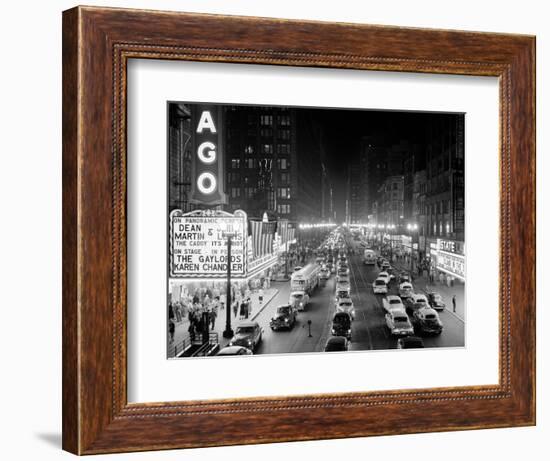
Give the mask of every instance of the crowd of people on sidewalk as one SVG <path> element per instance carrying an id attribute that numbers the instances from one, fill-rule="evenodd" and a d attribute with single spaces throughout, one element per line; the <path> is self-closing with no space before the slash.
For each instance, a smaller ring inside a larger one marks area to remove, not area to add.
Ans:
<path id="1" fill-rule="evenodd" d="M 182 288 L 177 299 L 169 303 L 169 311 L 168 315 L 169 325 L 169 337 L 170 343 L 174 342 L 176 326 L 183 323 L 187 319 L 189 323 L 187 330 L 191 341 L 193 341 L 204 331 L 207 325 L 210 331 L 215 330 L 217 317 L 224 311 L 227 297 L 224 283 L 212 283 L 211 286 L 201 286 L 195 287 L 191 284 Z M 231 285 L 231 308 L 235 318 L 247 319 L 252 315 L 253 305 L 251 298 L 252 292 L 257 292 L 260 306 L 263 304 L 264 290 L 270 289 L 270 272 L 266 277 L 241 283 L 237 282 Z"/>

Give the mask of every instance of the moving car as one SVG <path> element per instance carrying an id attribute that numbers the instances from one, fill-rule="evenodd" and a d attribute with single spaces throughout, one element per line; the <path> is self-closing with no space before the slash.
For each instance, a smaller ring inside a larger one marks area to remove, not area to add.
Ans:
<path id="1" fill-rule="evenodd" d="M 320 272 L 319 275 L 320 279 L 323 280 L 328 280 L 330 277 L 330 271 L 327 267 L 323 267 Z"/>
<path id="2" fill-rule="evenodd" d="M 343 336 L 350 340 L 352 334 L 351 329 L 352 319 L 349 313 L 343 312 L 337 312 L 334 314 L 331 332 L 333 336 Z"/>
<path id="3" fill-rule="evenodd" d="M 304 291 L 292 291 L 289 298 L 289 303 L 291 306 L 299 311 L 303 311 L 306 307 L 309 302 L 309 295 Z"/>
<path id="4" fill-rule="evenodd" d="M 339 266 L 337 270 L 337 275 L 340 276 L 348 276 L 349 274 L 349 267 L 346 265 L 341 265 L 343 266 Z"/>
<path id="5" fill-rule="evenodd" d="M 411 279 L 409 274 L 405 272 L 401 272 L 399 275 L 398 280 L 398 282 L 400 285 L 406 282 L 411 282 Z"/>
<path id="6" fill-rule="evenodd" d="M 414 331 L 413 327 L 405 310 L 400 308 L 391 309 L 385 316 L 386 320 L 386 324 L 392 335 L 397 336 L 402 336 L 413 335 Z"/>
<path id="7" fill-rule="evenodd" d="M 345 283 L 349 284 L 350 283 L 350 279 L 348 275 L 337 275 L 336 282 L 337 280 L 337 284 L 343 284 L 341 283 L 347 284 Z"/>
<path id="8" fill-rule="evenodd" d="M 247 347 L 239 346 L 229 346 L 222 349 L 218 352 L 217 356 L 232 356 L 247 355 L 251 355 L 253 354 L 252 350 L 248 349 Z"/>
<path id="9" fill-rule="evenodd" d="M 263 330 L 256 321 L 243 321 L 237 325 L 234 336 L 231 339 L 228 345 L 231 346 L 242 346 L 254 351 L 262 340 L 262 336 Z"/>
<path id="10" fill-rule="evenodd" d="M 385 279 L 388 285 L 391 279 L 389 273 L 385 271 L 381 271 L 378 275 L 377 279 L 378 278 L 382 278 Z"/>
<path id="11" fill-rule="evenodd" d="M 442 297 L 439 293 L 435 292 L 428 292 L 427 295 L 428 302 L 430 306 L 434 309 L 439 310 L 444 310 L 446 306 L 445 302 L 444 302 Z"/>
<path id="12" fill-rule="evenodd" d="M 385 310 L 389 312 L 391 309 L 396 308 L 400 308 L 404 309 L 405 307 L 400 297 L 395 295 L 388 295 L 387 297 L 382 300 L 383 306 Z"/>
<path id="13" fill-rule="evenodd" d="M 346 337 L 342 336 L 334 336 L 329 338 L 325 346 L 324 352 L 339 352 L 348 350 L 348 341 Z"/>
<path id="14" fill-rule="evenodd" d="M 388 270 L 392 267 L 391 266 L 389 262 L 390 261 L 384 260 L 381 265 L 382 272 L 383 271 L 390 271 Z"/>
<path id="15" fill-rule="evenodd" d="M 400 284 L 399 289 L 399 296 L 402 298 L 407 298 L 413 295 L 413 285 L 409 282 L 404 282 Z"/>
<path id="16" fill-rule="evenodd" d="M 337 289 L 335 296 L 335 304 L 337 304 L 340 298 L 350 298 L 350 291 L 348 287 L 348 289 L 342 288 L 344 289 Z"/>
<path id="17" fill-rule="evenodd" d="M 422 294 L 413 294 L 409 297 L 404 299 L 404 303 L 406 308 L 408 312 L 413 312 L 419 309 L 429 306 L 426 296 Z"/>
<path id="18" fill-rule="evenodd" d="M 420 334 L 433 334 L 437 335 L 441 334 L 443 329 L 443 325 L 437 313 L 433 308 L 429 307 L 425 307 L 415 310 L 412 316 L 412 322 L 416 332 Z"/>
<path id="19" fill-rule="evenodd" d="M 296 321 L 296 309 L 290 305 L 284 305 L 277 307 L 276 311 L 275 316 L 271 318 L 270 322 L 270 326 L 272 330 L 278 330 L 282 328 L 292 329 Z"/>
<path id="20" fill-rule="evenodd" d="M 420 348 L 424 348 L 424 344 L 422 338 L 420 338 L 416 336 L 406 336 L 408 337 L 403 337 L 398 339 L 397 344 L 397 349 L 405 349 Z"/>
<path id="21" fill-rule="evenodd" d="M 350 298 L 340 298 L 336 306 L 336 311 L 339 312 L 344 312 L 349 313 L 353 321 L 355 318 L 355 310 L 353 302 Z"/>
<path id="22" fill-rule="evenodd" d="M 377 278 L 373 283 L 372 285 L 374 294 L 387 294 L 388 290 L 387 283 L 385 278 Z"/>
<path id="23" fill-rule="evenodd" d="M 336 289 L 337 291 L 345 289 L 350 290 L 350 285 L 349 278 L 346 280 L 342 280 L 337 282 Z"/>

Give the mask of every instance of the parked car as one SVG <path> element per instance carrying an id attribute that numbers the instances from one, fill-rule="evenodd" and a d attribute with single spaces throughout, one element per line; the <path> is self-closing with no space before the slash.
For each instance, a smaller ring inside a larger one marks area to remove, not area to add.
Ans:
<path id="1" fill-rule="evenodd" d="M 352 335 L 351 327 L 352 321 L 350 314 L 343 312 L 337 312 L 334 314 L 331 332 L 333 336 L 343 336 L 350 340 Z"/>
<path id="2" fill-rule="evenodd" d="M 242 346 L 251 349 L 253 352 L 262 340 L 262 336 L 263 330 L 256 321 L 244 321 L 237 325 L 235 332 L 228 345 L 231 346 Z"/>
<path id="3" fill-rule="evenodd" d="M 414 331 L 413 327 L 405 310 L 400 308 L 396 308 L 390 310 L 385 317 L 387 326 L 393 336 L 402 336 L 413 335 Z"/>
<path id="4" fill-rule="evenodd" d="M 397 342 L 397 349 L 405 349 L 420 348 L 424 348 L 424 344 L 422 338 L 415 336 L 407 336 L 405 337 L 399 338 Z"/>
<path id="5" fill-rule="evenodd" d="M 387 294 L 388 292 L 387 282 L 385 278 L 377 278 L 373 283 L 372 285 L 374 294 Z"/>
<path id="6" fill-rule="evenodd" d="M 327 352 L 338 352 L 347 351 L 349 343 L 347 338 L 343 336 L 333 336 L 327 340 L 324 351 Z"/>
<path id="7" fill-rule="evenodd" d="M 413 312 L 419 309 L 429 306 L 426 296 L 422 294 L 413 294 L 409 297 L 404 299 L 404 303 L 406 308 L 408 312 Z"/>
<path id="8" fill-rule="evenodd" d="M 223 348 L 218 352 L 217 356 L 232 356 L 247 355 L 251 355 L 254 353 L 249 348 L 242 346 L 229 346 Z"/>
<path id="9" fill-rule="evenodd" d="M 389 312 L 392 308 L 403 308 L 404 310 L 404 306 L 402 301 L 400 297 L 395 295 L 388 295 L 387 297 L 382 300 L 383 306 L 385 310 Z"/>
<path id="10" fill-rule="evenodd" d="M 336 306 L 336 311 L 339 312 L 344 312 L 349 313 L 353 321 L 355 318 L 355 310 L 353 302 L 351 298 L 340 298 Z"/>
<path id="11" fill-rule="evenodd" d="M 412 316 L 412 322 L 415 329 L 416 333 L 424 335 L 431 334 L 440 335 L 443 329 L 443 325 L 437 313 L 433 308 L 429 307 L 422 307 L 422 308 L 415 310 Z"/>
<path id="12" fill-rule="evenodd" d="M 300 311 L 305 309 L 309 302 L 309 295 L 304 291 L 295 291 L 291 293 L 289 299 L 289 304 L 294 308 Z"/>
<path id="13" fill-rule="evenodd" d="M 277 307 L 275 315 L 271 318 L 270 322 L 270 326 L 272 330 L 280 330 L 281 328 L 292 329 L 296 321 L 297 313 L 296 309 L 292 305 L 288 304 Z"/>
<path id="14" fill-rule="evenodd" d="M 444 310 L 446 306 L 445 302 L 444 302 L 442 297 L 439 293 L 435 292 L 428 292 L 427 295 L 428 302 L 430 306 L 434 309 L 439 310 Z"/>

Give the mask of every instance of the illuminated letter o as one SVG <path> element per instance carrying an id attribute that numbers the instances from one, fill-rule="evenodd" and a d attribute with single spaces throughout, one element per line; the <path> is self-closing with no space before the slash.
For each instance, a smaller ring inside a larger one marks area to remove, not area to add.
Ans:
<path id="1" fill-rule="evenodd" d="M 203 163 L 208 164 L 214 163 L 216 160 L 216 145 L 209 141 L 207 141 L 200 144 L 198 148 L 197 153 L 198 157 Z"/>
<path id="2" fill-rule="evenodd" d="M 203 172 L 198 176 L 197 181 L 197 186 L 200 192 L 206 195 L 213 193 L 216 189 L 217 185 L 216 177 L 211 173 L 207 172 Z M 210 181 L 210 185 L 206 188 L 205 184 L 206 181 Z"/>

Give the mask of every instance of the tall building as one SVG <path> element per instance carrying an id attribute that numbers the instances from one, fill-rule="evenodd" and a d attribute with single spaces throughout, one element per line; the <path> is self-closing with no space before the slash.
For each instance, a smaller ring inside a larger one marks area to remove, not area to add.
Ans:
<path id="1" fill-rule="evenodd" d="M 379 188 L 375 207 L 376 211 L 375 219 L 378 224 L 385 225 L 393 225 L 399 227 L 403 225 L 404 176 L 400 175 L 388 176 Z"/>
<path id="2" fill-rule="evenodd" d="M 245 106 L 227 106 L 225 115 L 226 190 L 229 202 L 227 207 L 229 211 L 243 209 L 252 217 L 260 218 L 266 210 L 270 216 L 301 222 L 317 222 L 323 219 L 333 207 L 330 178 L 323 164 L 323 153 L 321 145 L 321 131 L 311 121 L 306 110 L 283 107 Z"/>
<path id="3" fill-rule="evenodd" d="M 185 212 L 191 210 L 191 206 L 188 199 L 191 189 L 192 136 L 191 121 L 191 110 L 189 106 L 184 104 L 171 104 L 169 107 L 169 123 L 168 132 L 169 140 L 168 144 L 169 148 L 169 176 L 168 180 L 169 194 L 169 210 L 180 209 Z"/>
<path id="4" fill-rule="evenodd" d="M 426 162 L 426 177 L 427 185 L 426 198 L 427 236 L 433 243 L 438 238 L 460 241 L 464 241 L 464 115 L 449 114 L 435 117 L 429 129 L 429 139 Z"/>

